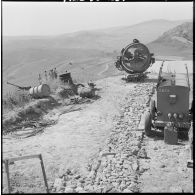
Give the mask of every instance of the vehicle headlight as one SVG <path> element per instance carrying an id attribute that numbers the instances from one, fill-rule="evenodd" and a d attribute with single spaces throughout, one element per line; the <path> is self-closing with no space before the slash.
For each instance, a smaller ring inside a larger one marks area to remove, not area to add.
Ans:
<path id="1" fill-rule="evenodd" d="M 181 119 L 185 116 L 183 114 L 179 114 L 179 118 Z"/>
<path id="2" fill-rule="evenodd" d="M 172 113 L 168 113 L 168 118 L 170 119 L 172 115 L 170 114 Z"/>
<path id="3" fill-rule="evenodd" d="M 174 113 L 173 116 L 176 120 L 177 117 L 177 113 Z"/>

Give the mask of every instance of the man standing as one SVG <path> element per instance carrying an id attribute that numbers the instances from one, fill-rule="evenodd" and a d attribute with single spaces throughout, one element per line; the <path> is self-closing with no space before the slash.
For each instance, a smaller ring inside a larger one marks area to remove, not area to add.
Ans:
<path id="1" fill-rule="evenodd" d="M 42 84 L 42 80 L 41 75 L 40 73 L 38 77 L 39 82 L 40 86 Z"/>
<path id="2" fill-rule="evenodd" d="M 55 67 L 54 70 L 54 78 L 57 79 L 57 71 Z"/>
<path id="3" fill-rule="evenodd" d="M 47 83 L 47 71 L 45 71 L 45 80 Z"/>

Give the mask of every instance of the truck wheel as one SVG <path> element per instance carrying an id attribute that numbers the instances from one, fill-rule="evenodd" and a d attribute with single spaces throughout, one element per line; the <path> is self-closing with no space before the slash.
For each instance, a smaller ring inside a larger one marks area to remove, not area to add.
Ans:
<path id="1" fill-rule="evenodd" d="M 155 100 L 152 100 L 151 98 L 150 105 L 150 110 L 152 119 L 154 119 L 155 115 L 155 110 L 156 112 L 155 105 Z"/>
<path id="2" fill-rule="evenodd" d="M 147 112 L 145 115 L 144 129 L 145 131 L 146 136 L 150 136 L 152 133 L 151 129 L 152 121 L 152 117 L 150 112 Z"/>

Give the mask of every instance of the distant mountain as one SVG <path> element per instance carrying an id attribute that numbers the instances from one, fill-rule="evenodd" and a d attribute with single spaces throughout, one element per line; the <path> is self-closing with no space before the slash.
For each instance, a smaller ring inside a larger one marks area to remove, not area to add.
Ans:
<path id="1" fill-rule="evenodd" d="M 70 48 L 95 49 L 107 51 L 114 50 L 121 50 L 121 47 L 123 47 L 129 43 L 135 38 L 139 39 L 142 42 L 146 44 L 156 39 L 166 31 L 174 27 L 183 23 L 183 20 L 176 21 L 160 20 L 151 20 L 134 25 L 130 26 L 122 26 L 96 30 L 85 31 L 81 31 L 73 33 L 68 33 L 60 35 L 54 36 L 31 36 L 7 37 L 3 37 L 3 48 L 5 51 L 8 50 L 35 48 Z"/>
<path id="2" fill-rule="evenodd" d="M 153 49 L 151 50 L 156 54 L 154 55 L 167 56 L 179 56 L 185 59 L 192 59 L 193 43 L 193 23 L 191 22 L 186 22 L 173 28 L 165 32 L 157 39 L 148 44 L 149 49 Z"/>
<path id="3" fill-rule="evenodd" d="M 135 37 L 145 44 L 152 42 L 168 30 L 181 24 L 187 21 L 152 20 L 129 26 L 123 26 L 87 31 L 83 31 L 72 33 L 68 33 L 55 36 L 25 36 L 13 37 L 3 36 L 3 82 L 10 81 L 18 84 L 33 85 L 35 84 L 34 80 L 37 79 L 39 73 L 52 68 L 57 67 L 58 71 L 61 72 L 65 70 L 68 70 L 72 72 L 73 76 L 78 77 L 94 79 L 99 79 L 98 73 L 102 71 L 105 67 L 101 64 L 106 62 L 115 59 L 123 47 L 131 43 Z M 155 46 L 161 42 L 153 42 L 151 46 L 151 52 L 155 53 Z M 114 65 L 113 68 L 109 68 L 110 74 L 111 76 L 115 71 L 116 73 Z M 69 62 L 72 62 L 73 66 L 68 66 Z M 81 70 L 83 71 L 81 75 Z"/>

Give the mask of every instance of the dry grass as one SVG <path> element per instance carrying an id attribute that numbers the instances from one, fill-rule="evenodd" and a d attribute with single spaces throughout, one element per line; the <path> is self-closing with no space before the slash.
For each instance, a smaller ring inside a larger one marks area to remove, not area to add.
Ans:
<path id="1" fill-rule="evenodd" d="M 10 91 L 3 95 L 3 113 L 5 113 L 9 111 L 14 110 L 18 108 L 25 108 L 23 107 L 32 101 L 32 97 L 29 95 L 29 91 L 27 90 L 28 91 L 16 89 L 14 91 Z M 51 92 L 51 94 L 55 94 L 55 93 L 57 89 L 60 84 L 60 81 L 56 79 L 52 79 L 54 80 L 49 80 L 46 82 L 45 83 L 49 85 Z"/>
<path id="2" fill-rule="evenodd" d="M 34 122 L 39 123 L 42 121 L 42 115 L 48 113 L 48 110 L 50 110 L 57 106 L 59 104 L 51 97 L 47 97 L 49 98 L 39 99 L 35 100 L 25 105 L 24 108 L 17 108 L 16 110 L 12 112 L 8 112 L 7 116 L 3 119 L 3 133 L 7 133 L 21 128 L 22 127 L 29 126 L 32 122 L 34 125 Z"/>
<path id="3" fill-rule="evenodd" d="M 16 91 L 6 93 L 3 97 L 3 113 L 7 112 L 11 110 L 14 110 L 16 108 L 22 107 L 22 108 L 32 100 L 32 99 L 29 94 L 28 91 L 20 90 L 14 90 Z"/>
<path id="4" fill-rule="evenodd" d="M 3 132 L 6 133 L 12 132 L 22 128 L 22 127 L 29 126 L 34 121 L 36 122 L 36 124 L 43 120 L 42 119 L 42 118 L 44 114 L 48 113 L 48 110 L 52 110 L 53 108 L 62 104 L 62 101 L 69 100 L 70 100 L 67 105 L 71 104 L 72 102 L 71 98 L 77 94 L 77 86 L 75 85 L 77 83 L 75 79 L 74 80 L 75 84 L 71 84 L 67 83 L 67 84 L 63 83 L 58 79 L 47 79 L 49 80 L 42 82 L 50 86 L 51 95 L 47 98 L 35 99 L 30 96 L 29 91 L 19 90 L 16 89 L 15 91 L 5 94 L 3 98 Z"/>

